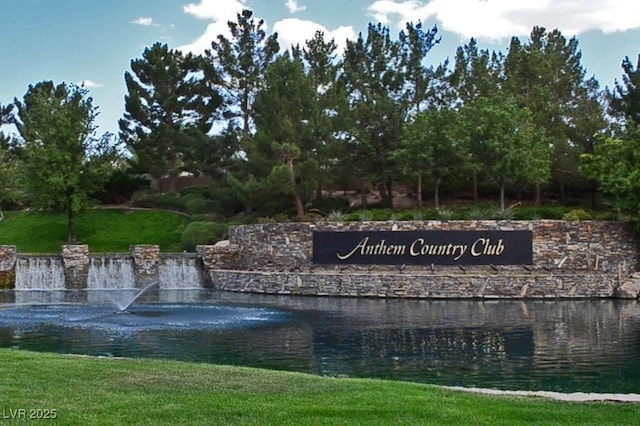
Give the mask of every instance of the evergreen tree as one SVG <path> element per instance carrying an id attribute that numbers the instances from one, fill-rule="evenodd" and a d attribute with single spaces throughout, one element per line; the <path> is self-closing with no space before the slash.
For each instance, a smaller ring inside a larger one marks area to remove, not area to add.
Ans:
<path id="1" fill-rule="evenodd" d="M 315 97 L 315 89 L 312 79 L 306 75 L 301 57 L 292 55 L 287 52 L 274 61 L 267 69 L 263 89 L 257 93 L 255 102 L 257 134 L 254 139 L 254 145 L 249 155 L 249 163 L 259 161 L 263 168 L 261 172 L 268 182 L 292 196 L 298 217 L 304 217 L 304 205 L 317 185 L 317 163 L 315 156 L 319 144 L 314 131 L 314 125 L 319 112 Z M 259 177 L 260 171 L 254 167 L 254 176 Z"/>
<path id="2" fill-rule="evenodd" d="M 630 61 L 629 57 L 625 57 L 622 63 L 622 68 L 624 72 L 621 83 L 616 80 L 614 92 L 610 94 L 611 102 L 614 113 L 621 114 L 624 118 L 637 124 L 640 124 L 640 55 L 639 53 L 636 66 Z"/>
<path id="3" fill-rule="evenodd" d="M 254 114 L 253 109 L 254 98 L 264 79 L 264 74 L 268 64 L 272 62 L 279 50 L 279 45 L 277 41 L 277 34 L 266 35 L 263 20 L 255 21 L 251 10 L 247 9 L 237 14 L 237 22 L 228 22 L 231 38 L 220 35 L 212 43 L 212 49 L 205 52 L 205 57 L 211 71 L 222 76 L 221 86 L 226 107 L 225 118 L 231 119 L 233 128 L 241 134 L 241 144 L 243 149 L 247 150 L 251 137 Z"/>
<path id="4" fill-rule="evenodd" d="M 581 53 L 578 48 L 578 40 L 574 36 L 568 40 L 557 30 L 548 32 L 544 27 L 534 27 L 528 43 L 523 44 L 514 36 L 504 63 L 504 90 L 517 98 L 519 104 L 532 112 L 534 124 L 545 130 L 546 141 L 553 149 L 551 168 L 551 175 L 557 186 L 562 199 L 566 198 L 566 187 L 567 183 L 580 177 L 578 166 L 580 154 L 584 152 L 581 143 L 573 138 L 594 129 L 583 130 L 576 128 L 581 116 L 594 111 L 593 81 L 585 80 L 585 71 L 581 63 Z M 540 197 L 538 192 L 537 201 Z"/>
<path id="5" fill-rule="evenodd" d="M 196 154 L 204 149 L 200 145 L 209 145 L 208 137 L 222 99 L 211 84 L 215 79 L 208 75 L 208 79 L 203 79 L 203 64 L 200 58 L 169 49 L 166 44 L 156 43 L 143 51 L 142 58 L 131 60 L 131 72 L 125 72 L 125 81 L 128 93 L 125 97 L 125 115 L 119 122 L 121 139 L 125 142 L 133 154 L 138 171 L 148 173 L 154 178 L 167 177 L 174 177 L 182 170 L 198 173 L 202 171 Z"/>
<path id="6" fill-rule="evenodd" d="M 472 38 L 469 43 L 457 48 L 453 70 L 447 79 L 452 91 L 452 97 L 451 104 L 457 108 L 469 105 L 481 98 L 490 98 L 496 95 L 500 89 L 501 56 L 486 50 L 479 50 L 476 40 Z M 459 148 L 466 154 L 461 157 L 460 170 L 466 170 L 471 177 L 472 193 L 475 201 L 479 198 L 478 189 L 480 180 L 489 176 L 483 176 L 486 171 L 484 165 L 484 146 L 473 138 L 463 136 L 468 136 L 469 132 L 463 132 L 459 140 L 465 143 Z"/>
<path id="7" fill-rule="evenodd" d="M 343 69 L 342 76 L 347 98 L 346 111 L 349 121 L 347 130 L 348 138 L 348 149 L 351 156 L 350 164 L 362 183 L 361 191 L 364 199 L 364 185 L 369 180 L 378 185 L 383 202 L 389 206 L 393 206 L 392 183 L 399 173 L 391 157 L 394 150 L 400 146 L 405 115 L 405 110 L 403 102 L 404 77 L 401 71 L 401 56 L 398 42 L 392 40 L 386 26 L 369 24 L 366 39 L 360 34 L 357 40 L 353 41 L 348 40 L 342 65 Z"/>
<path id="8" fill-rule="evenodd" d="M 337 77 L 339 68 L 336 50 L 337 46 L 334 40 L 325 41 L 324 33 L 317 31 L 313 38 L 307 41 L 302 51 L 303 58 L 306 64 L 306 73 L 311 80 L 314 91 L 312 95 L 317 106 L 314 110 L 314 115 L 311 119 L 311 127 L 316 143 L 314 155 L 319 167 L 317 178 L 316 199 L 322 198 L 322 190 L 324 185 L 341 183 L 341 178 L 345 175 L 342 160 L 344 156 L 344 146 L 341 139 L 337 135 L 340 125 L 339 109 L 338 105 L 341 99 L 340 87 L 337 83 Z"/>

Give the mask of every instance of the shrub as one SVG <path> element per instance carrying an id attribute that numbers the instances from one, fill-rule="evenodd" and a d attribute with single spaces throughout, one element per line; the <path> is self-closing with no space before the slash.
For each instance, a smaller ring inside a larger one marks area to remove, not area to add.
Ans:
<path id="1" fill-rule="evenodd" d="M 184 211 L 187 209 L 185 202 L 178 194 L 174 193 L 166 193 L 150 197 L 151 200 L 157 207 Z"/>
<path id="2" fill-rule="evenodd" d="M 198 198 L 209 198 L 210 190 L 209 185 L 200 185 L 196 186 L 191 186 L 184 189 L 180 191 L 180 195 L 184 198 L 191 196 L 195 196 Z"/>
<path id="3" fill-rule="evenodd" d="M 218 210 L 218 203 L 214 201 L 200 198 L 197 198 L 197 196 L 192 196 L 194 197 L 186 202 L 186 207 L 189 212 L 193 214 L 197 214 L 214 213 Z"/>
<path id="4" fill-rule="evenodd" d="M 211 244 L 221 240 L 226 236 L 228 227 L 224 224 L 211 222 L 192 222 L 187 225 L 181 236 L 181 246 L 183 250 L 194 251 L 197 245 L 207 244 Z"/>
<path id="5" fill-rule="evenodd" d="M 344 215 L 342 211 L 336 210 L 332 210 L 327 217 L 328 220 L 334 222 L 339 222 L 344 221 Z"/>
<path id="6" fill-rule="evenodd" d="M 563 216 L 563 220 L 570 221 L 577 221 L 588 220 L 592 219 L 591 215 L 589 213 L 582 209 L 574 209 L 567 213 Z"/>
<path id="7" fill-rule="evenodd" d="M 452 210 L 444 208 L 440 208 L 438 211 L 438 219 L 445 221 L 451 220 L 454 216 L 454 212 Z"/>

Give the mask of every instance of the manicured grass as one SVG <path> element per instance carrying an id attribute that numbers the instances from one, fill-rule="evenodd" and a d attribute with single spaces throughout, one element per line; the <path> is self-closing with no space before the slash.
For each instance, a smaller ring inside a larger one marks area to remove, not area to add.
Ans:
<path id="1" fill-rule="evenodd" d="M 640 419 L 640 405 L 609 403 L 570 403 L 531 398 L 483 396 L 448 390 L 428 385 L 376 380 L 329 378 L 295 373 L 157 360 L 111 359 L 57 355 L 2 349 L 0 353 L 0 409 L 6 417 L 19 410 L 54 410 L 59 424 L 73 425 L 172 424 L 252 424 L 267 425 L 296 424 L 330 425 L 351 424 L 411 425 L 422 424 L 466 424 L 516 425 L 520 424 L 605 425 L 637 424 Z"/>
<path id="2" fill-rule="evenodd" d="M 162 252 L 182 252 L 180 244 L 181 234 L 189 220 L 186 216 L 166 211 L 140 210 L 96 209 L 87 211 L 76 218 L 75 225 L 75 233 L 78 244 L 88 244 L 92 252 L 128 252 L 130 244 L 159 244 Z M 66 244 L 67 223 L 65 215 L 37 212 L 6 212 L 4 221 L 0 222 L 0 244 L 16 245 L 19 252 L 30 253 L 59 253 L 61 245 Z"/>

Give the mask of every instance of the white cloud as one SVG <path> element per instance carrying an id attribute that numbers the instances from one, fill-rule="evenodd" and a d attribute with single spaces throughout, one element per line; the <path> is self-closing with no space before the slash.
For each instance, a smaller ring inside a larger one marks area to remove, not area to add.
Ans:
<path id="1" fill-rule="evenodd" d="M 80 86 L 84 86 L 86 88 L 91 89 L 100 88 L 104 87 L 104 85 L 100 83 L 92 81 L 93 80 L 85 80 L 77 84 Z"/>
<path id="2" fill-rule="evenodd" d="M 184 12 L 200 19 L 204 19 L 214 21 L 207 26 L 204 33 L 191 43 L 180 47 L 177 49 L 187 52 L 202 53 L 207 49 L 211 49 L 211 42 L 217 39 L 218 35 L 222 34 L 229 38 L 229 30 L 226 22 L 237 20 L 237 14 L 247 7 L 244 0 L 200 0 L 198 4 L 190 3 L 183 7 Z"/>
<path id="3" fill-rule="evenodd" d="M 151 17 L 140 17 L 130 23 L 143 26 L 149 26 L 153 25 L 153 18 Z"/>
<path id="4" fill-rule="evenodd" d="M 396 25 L 402 28 L 406 22 L 414 22 L 435 19 L 441 29 L 455 33 L 464 38 L 475 37 L 481 39 L 502 39 L 514 36 L 528 35 L 534 26 L 541 26 L 550 29 L 558 28 L 566 35 L 575 35 L 591 30 L 597 30 L 607 33 L 640 28 L 640 3 L 636 0 L 541 0 L 532 1 L 498 0 L 432 0 L 428 1 L 408 0 L 377 0 L 368 7 L 369 14 L 377 21 L 387 25 Z"/>
<path id="5" fill-rule="evenodd" d="M 286 6 L 288 10 L 291 14 L 293 14 L 297 12 L 306 10 L 306 6 L 302 5 L 302 6 L 299 5 L 297 0 L 286 0 Z"/>
<path id="6" fill-rule="evenodd" d="M 346 39 L 355 39 L 357 36 L 352 26 L 343 26 L 331 31 L 321 25 L 311 21 L 293 18 L 289 18 L 277 22 L 274 26 L 274 31 L 278 33 L 278 39 L 281 50 L 285 50 L 294 45 L 298 44 L 304 46 L 305 41 L 313 38 L 314 34 L 318 31 L 323 32 L 326 41 L 334 39 L 338 47 L 338 53 L 343 51 L 346 45 Z"/>

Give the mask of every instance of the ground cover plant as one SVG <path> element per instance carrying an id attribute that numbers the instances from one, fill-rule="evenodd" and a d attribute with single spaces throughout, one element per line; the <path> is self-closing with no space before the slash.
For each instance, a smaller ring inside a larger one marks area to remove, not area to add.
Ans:
<path id="1" fill-rule="evenodd" d="M 322 377 L 298 373 L 160 360 L 116 359 L 47 354 L 7 349 L 0 349 L 0 393 L 3 397 L 0 403 L 5 419 L 18 416 L 24 411 L 25 416 L 54 416 L 59 424 L 73 425 L 170 424 L 297 424 L 329 425 L 350 424 L 467 424 L 516 425 L 520 424 L 607 425 L 637 424 L 640 414 L 640 405 L 611 403 L 569 403 L 536 398 L 496 397 L 471 394 L 423 384 L 376 380 Z"/>

